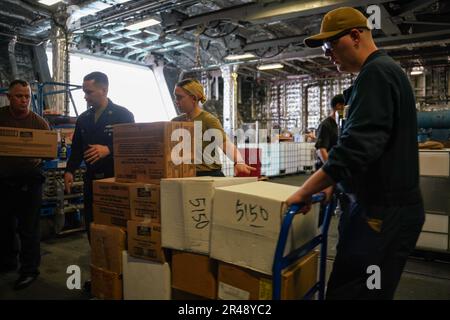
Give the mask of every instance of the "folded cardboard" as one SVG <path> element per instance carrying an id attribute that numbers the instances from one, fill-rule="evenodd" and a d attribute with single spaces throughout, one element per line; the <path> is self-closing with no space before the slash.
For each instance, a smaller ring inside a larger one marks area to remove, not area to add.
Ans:
<path id="1" fill-rule="evenodd" d="M 216 187 L 227 186 L 257 181 L 256 177 L 241 178 L 225 177 L 196 177 L 193 178 L 165 179 L 161 181 L 161 208 L 162 216 L 161 220 L 162 236 L 162 246 L 169 248 L 207 254 L 209 254 L 210 248 L 210 231 L 212 215 L 212 204 L 214 196 L 214 191 Z"/>
<path id="2" fill-rule="evenodd" d="M 172 256 L 172 288 L 210 299 L 216 299 L 217 295 L 217 270 L 218 266 L 216 261 L 205 255 L 198 254 L 179 251 L 173 251 Z"/>
<path id="3" fill-rule="evenodd" d="M 119 227 L 103 225 L 92 223 L 90 228 L 91 238 L 90 236 L 91 252 L 91 264 L 97 267 L 116 273 L 121 274 L 122 272 L 122 251 L 126 249 L 126 232 Z"/>
<path id="4" fill-rule="evenodd" d="M 128 220 L 128 251 L 131 256 L 144 259 L 163 263 L 166 262 L 166 257 L 161 245 L 161 225 L 150 221 L 140 221 Z"/>
<path id="5" fill-rule="evenodd" d="M 213 207 L 214 216 L 211 233 L 211 249 L 210 256 L 215 259 L 237 265 L 270 275 L 272 274 L 272 268 L 275 250 L 279 235 L 283 218 L 287 208 L 285 200 L 298 189 L 298 187 L 260 181 L 256 182 L 226 187 L 216 188 L 215 193 Z M 289 232 L 285 250 L 285 255 L 314 238 L 317 234 L 319 204 L 315 204 L 307 215 L 297 214 L 294 218 Z"/>
<path id="6" fill-rule="evenodd" d="M 57 154 L 57 132 L 55 131 L 8 127 L 0 127 L 0 156 L 13 156 L 22 157 L 45 158 L 56 158 Z"/>
<path id="7" fill-rule="evenodd" d="M 227 300 L 271 300 L 273 291 L 272 282 L 272 277 L 252 270 L 229 264 L 223 262 L 219 262 L 218 277 L 218 299 Z M 281 300 L 293 300 L 302 299 L 306 294 L 317 282 L 318 256 L 318 252 L 312 252 L 296 263 L 290 266 L 282 273 L 281 296 Z"/>
<path id="8" fill-rule="evenodd" d="M 91 265 L 91 291 L 94 296 L 100 299 L 109 300 L 121 300 L 123 296 L 122 287 L 122 277 L 120 274 L 116 273 Z"/>
<path id="9" fill-rule="evenodd" d="M 124 183 L 116 182 L 114 178 L 106 178 L 108 179 L 96 180 L 93 184 L 93 201 L 99 206 L 106 207 L 110 207 L 122 212 L 121 216 L 125 219 L 139 220 L 141 221 L 149 219 L 158 223 L 160 222 L 160 191 L 158 185 L 141 183 Z"/>
<path id="10" fill-rule="evenodd" d="M 192 122 L 156 122 L 152 123 L 124 124 L 114 125 L 114 134 L 113 138 L 114 150 L 114 159 L 115 175 L 118 182 L 146 182 L 158 184 L 162 178 L 192 177 L 196 175 L 194 160 L 194 126 Z"/>
<path id="11" fill-rule="evenodd" d="M 125 251 L 123 251 L 123 288 L 124 300 L 171 300 L 171 277 L 170 268 L 168 263 L 163 264 L 136 258 L 132 257 Z"/>

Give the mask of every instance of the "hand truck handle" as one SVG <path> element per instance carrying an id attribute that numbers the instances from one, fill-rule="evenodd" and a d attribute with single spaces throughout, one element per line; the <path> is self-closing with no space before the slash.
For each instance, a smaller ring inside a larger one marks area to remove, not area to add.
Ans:
<path id="1" fill-rule="evenodd" d="M 306 205 L 305 203 L 299 203 L 297 204 L 292 204 L 288 209 L 288 213 L 290 213 L 297 214 L 302 207 Z M 326 196 L 324 192 L 320 192 L 312 196 L 312 204 L 323 201 L 324 200 Z"/>

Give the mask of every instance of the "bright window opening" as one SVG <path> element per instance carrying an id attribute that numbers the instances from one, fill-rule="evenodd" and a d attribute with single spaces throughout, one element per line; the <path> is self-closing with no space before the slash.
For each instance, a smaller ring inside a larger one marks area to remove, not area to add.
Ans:
<path id="1" fill-rule="evenodd" d="M 125 107 L 133 113 L 136 122 L 145 122 L 168 121 L 177 115 L 170 95 L 164 82 L 160 88 L 152 70 L 146 67 L 133 64 L 110 60 L 76 53 L 70 55 L 70 84 L 81 85 L 83 81 L 84 76 L 93 71 L 99 71 L 105 73 L 109 79 L 109 97 L 114 103 Z M 80 114 L 85 111 L 87 107 L 82 90 L 74 90 L 72 93 L 78 113 Z M 52 52 L 48 49 L 47 54 L 51 75 L 52 73 Z M 75 117 L 75 113 L 71 105 L 70 115 Z"/>

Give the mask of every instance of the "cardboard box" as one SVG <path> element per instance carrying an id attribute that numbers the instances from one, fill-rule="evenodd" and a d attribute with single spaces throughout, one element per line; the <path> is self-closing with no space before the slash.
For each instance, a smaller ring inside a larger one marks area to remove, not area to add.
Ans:
<path id="1" fill-rule="evenodd" d="M 56 158 L 57 154 L 57 132 L 55 131 L 8 127 L 0 127 L 0 156 L 9 156 L 41 158 Z"/>
<path id="2" fill-rule="evenodd" d="M 161 245 L 161 225 L 150 221 L 138 221 L 128 220 L 128 251 L 131 256 L 144 259 L 163 263 L 166 262 L 166 257 Z"/>
<path id="3" fill-rule="evenodd" d="M 275 250 L 279 235 L 283 218 L 287 208 L 285 200 L 298 189 L 298 187 L 266 182 L 257 182 L 227 187 L 216 188 L 213 206 L 214 216 L 211 233 L 211 249 L 210 256 L 215 259 L 237 265 L 270 275 L 272 274 L 272 268 Z M 294 217 L 287 241 L 285 255 L 314 238 L 317 234 L 319 204 L 315 204 L 307 215 L 299 214 Z"/>
<path id="4" fill-rule="evenodd" d="M 122 124 L 114 126 L 114 134 L 113 138 L 114 148 L 114 159 L 115 175 L 118 182 L 146 182 L 159 184 L 161 178 L 194 177 L 196 174 L 194 160 L 194 124 L 191 122 L 156 122 L 152 123 Z M 172 142 L 172 133 L 178 129 L 182 129 L 184 135 L 179 139 L 175 134 Z M 173 162 L 172 156 L 178 156 L 179 164 Z"/>
<path id="5" fill-rule="evenodd" d="M 119 274 L 91 265 L 91 286 L 92 294 L 96 297 L 100 299 L 111 300 L 121 300 L 123 296 L 122 293 L 122 276 Z"/>
<path id="6" fill-rule="evenodd" d="M 212 215 L 212 205 L 215 187 L 234 185 L 257 181 L 256 177 L 241 178 L 223 177 L 196 177 L 194 178 L 166 179 L 161 181 L 162 243 L 163 247 L 200 253 L 209 254 L 210 248 L 210 230 Z"/>
<path id="7" fill-rule="evenodd" d="M 118 227 L 103 225 L 92 223 L 90 229 L 91 235 L 90 239 L 91 251 L 91 264 L 97 267 L 116 273 L 121 274 L 122 272 L 122 251 L 126 249 L 126 232 Z"/>
<path id="8" fill-rule="evenodd" d="M 211 300 L 204 297 L 199 296 L 194 294 L 183 291 L 173 288 L 172 289 L 172 300 Z"/>
<path id="9" fill-rule="evenodd" d="M 120 208 L 116 207 L 104 206 L 93 203 L 93 213 L 94 223 L 100 224 L 104 225 L 115 226 L 119 227 L 125 230 L 127 229 L 127 222 L 130 218 L 131 214 L 129 209 Z"/>
<path id="10" fill-rule="evenodd" d="M 450 149 L 445 149 L 443 150 L 419 150 L 419 170 L 421 176 L 450 177 Z"/>
<path id="11" fill-rule="evenodd" d="M 96 180 L 93 183 L 93 202 L 100 206 L 114 208 L 122 212 L 121 217 L 125 219 L 129 219 L 141 221 L 150 219 L 155 222 L 160 223 L 160 189 L 158 185 L 139 183 L 124 183 L 116 182 L 114 178 L 106 178 L 108 179 Z"/>
<path id="12" fill-rule="evenodd" d="M 217 261 L 214 260 L 205 255 L 178 251 L 173 251 L 172 260 L 172 288 L 210 299 L 216 299 L 217 295 L 217 272 L 218 266 Z"/>
<path id="13" fill-rule="evenodd" d="M 272 300 L 272 277 L 252 270 L 225 263 L 219 261 L 218 282 L 218 298 L 224 300 Z M 312 252 L 293 265 L 288 267 L 282 274 L 281 300 L 295 300 L 300 299 L 317 283 L 318 256 L 318 252 Z"/>
<path id="14" fill-rule="evenodd" d="M 171 276 L 169 264 L 167 263 L 162 264 L 136 258 L 130 256 L 127 251 L 123 251 L 123 288 L 124 300 L 171 300 Z"/>

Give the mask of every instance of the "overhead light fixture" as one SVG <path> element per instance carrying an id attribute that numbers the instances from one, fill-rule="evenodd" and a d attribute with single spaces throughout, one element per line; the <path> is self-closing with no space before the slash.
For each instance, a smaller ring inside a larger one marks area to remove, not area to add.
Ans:
<path id="1" fill-rule="evenodd" d="M 410 75 L 418 75 L 423 74 L 423 70 L 424 70 L 423 66 L 419 66 L 417 67 L 413 67 L 410 73 Z"/>
<path id="2" fill-rule="evenodd" d="M 256 56 L 254 54 L 250 53 L 245 53 L 243 54 L 235 54 L 229 55 L 225 57 L 225 60 L 237 60 L 246 59 L 255 58 Z"/>
<path id="3" fill-rule="evenodd" d="M 147 19 L 133 23 L 127 26 L 126 25 L 126 29 L 131 30 L 137 30 L 152 26 L 156 25 L 161 23 L 162 22 L 154 18 L 150 18 L 148 19 Z"/>
<path id="4" fill-rule="evenodd" d="M 272 64 L 260 65 L 256 68 L 259 70 L 265 70 L 276 69 L 280 69 L 284 68 L 284 65 L 280 63 L 274 63 Z"/>
<path id="5" fill-rule="evenodd" d="M 61 0 L 39 0 L 39 3 L 43 4 L 47 6 L 51 6 L 57 3 L 63 1 Z"/>

